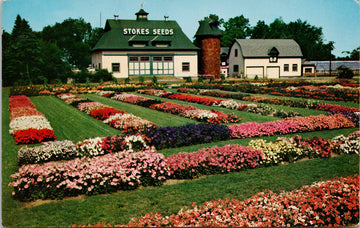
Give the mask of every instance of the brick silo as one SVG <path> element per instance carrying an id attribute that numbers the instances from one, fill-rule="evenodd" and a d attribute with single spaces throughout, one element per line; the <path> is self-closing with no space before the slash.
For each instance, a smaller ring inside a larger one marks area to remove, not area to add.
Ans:
<path id="1" fill-rule="evenodd" d="M 199 21 L 199 27 L 195 35 L 196 39 L 196 43 L 201 50 L 199 56 L 199 71 L 200 75 L 208 76 L 212 76 L 216 79 L 220 78 L 220 61 L 221 63 L 220 56 L 220 38 L 222 35 L 221 31 L 218 27 L 217 23 L 209 18 L 207 18 L 202 21 Z"/>

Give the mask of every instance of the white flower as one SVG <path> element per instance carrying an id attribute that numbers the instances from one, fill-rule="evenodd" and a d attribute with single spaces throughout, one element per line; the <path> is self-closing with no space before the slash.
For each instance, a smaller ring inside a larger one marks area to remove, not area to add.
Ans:
<path id="1" fill-rule="evenodd" d="M 52 128 L 48 120 L 43 116 L 39 116 L 26 116 L 18 117 L 12 120 L 9 125 L 9 133 L 12 134 L 16 131 L 21 130 L 30 129 L 28 128 L 39 129 L 48 129 L 52 130 Z"/>

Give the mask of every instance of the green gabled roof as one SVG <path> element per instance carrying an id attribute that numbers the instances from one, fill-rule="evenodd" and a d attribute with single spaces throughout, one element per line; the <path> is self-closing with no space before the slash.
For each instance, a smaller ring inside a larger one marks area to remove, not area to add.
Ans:
<path id="1" fill-rule="evenodd" d="M 154 20 L 118 20 L 110 19 L 106 21 L 105 32 L 92 50 L 92 51 L 105 50 L 199 50 L 189 39 L 184 33 L 176 21 Z M 149 34 L 135 34 L 137 35 L 129 34 L 124 34 L 124 29 L 128 28 L 147 29 Z M 173 29 L 173 35 L 159 35 L 157 34 L 153 35 L 153 29 Z M 160 41 L 165 41 L 171 44 L 167 47 L 157 47 L 152 44 L 153 39 Z M 133 47 L 132 45 L 135 41 L 139 41 L 146 42 L 149 44 L 144 47 Z"/>
<path id="2" fill-rule="evenodd" d="M 201 36 L 209 36 L 220 37 L 222 36 L 222 32 L 221 31 L 215 23 L 209 18 L 207 18 L 202 21 L 199 21 L 199 27 L 195 35 L 196 37 Z"/>

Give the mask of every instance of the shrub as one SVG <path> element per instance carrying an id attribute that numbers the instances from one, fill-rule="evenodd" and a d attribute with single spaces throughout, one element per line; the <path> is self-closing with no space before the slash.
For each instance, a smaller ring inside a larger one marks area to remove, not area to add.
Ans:
<path id="1" fill-rule="evenodd" d="M 337 74 L 337 78 L 342 79 L 352 79 L 354 75 L 353 71 L 347 67 L 343 65 L 342 65 L 337 68 L 338 72 Z"/>

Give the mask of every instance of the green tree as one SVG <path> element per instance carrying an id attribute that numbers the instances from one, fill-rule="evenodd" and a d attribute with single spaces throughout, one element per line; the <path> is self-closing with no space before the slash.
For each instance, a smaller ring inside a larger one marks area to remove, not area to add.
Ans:
<path id="1" fill-rule="evenodd" d="M 250 33 L 251 29 L 250 28 L 249 19 L 244 17 L 242 14 L 241 16 L 237 16 L 233 18 L 231 18 L 226 22 L 223 23 L 224 31 L 223 36 L 221 39 L 221 46 L 225 47 L 229 47 L 233 43 L 234 39 L 243 39 L 248 37 Z"/>
<path id="2" fill-rule="evenodd" d="M 31 28 L 26 20 L 21 18 L 20 15 L 17 15 L 14 27 L 10 36 L 7 34 L 5 34 L 6 45 L 3 49 L 6 57 L 3 63 L 5 67 L 3 69 L 3 74 L 7 76 L 3 78 L 5 86 L 11 85 L 15 82 L 22 84 L 29 84 L 36 83 L 36 75 L 41 71 L 38 67 L 39 63 L 39 57 L 40 51 L 37 39 L 35 33 L 33 33 Z"/>
<path id="3" fill-rule="evenodd" d="M 87 43 L 91 49 L 92 48 L 93 48 L 104 33 L 104 29 L 99 27 L 97 28 L 92 29 L 88 40 L 87 39 Z"/>
<path id="4" fill-rule="evenodd" d="M 344 57 L 340 57 L 337 59 L 346 60 L 360 60 L 360 47 L 357 47 L 357 48 L 351 51 L 352 52 L 348 51 L 344 51 L 341 53 L 346 54 L 348 55 Z"/>
<path id="5" fill-rule="evenodd" d="M 257 25 L 250 30 L 252 40 L 253 39 L 264 39 L 268 37 L 269 37 L 270 32 L 270 28 L 269 26 L 265 24 L 265 22 L 260 20 L 260 21 L 257 22 Z"/>
<path id="6" fill-rule="evenodd" d="M 57 23 L 53 26 L 47 26 L 43 28 L 42 34 L 42 38 L 46 41 L 55 42 L 58 47 L 63 51 L 63 57 L 69 65 L 74 65 L 81 69 L 86 68 L 91 63 L 90 46 L 89 41 L 92 29 L 90 23 L 85 22 L 83 18 L 77 19 L 72 19 L 70 18 L 65 20 L 61 23 Z"/>

